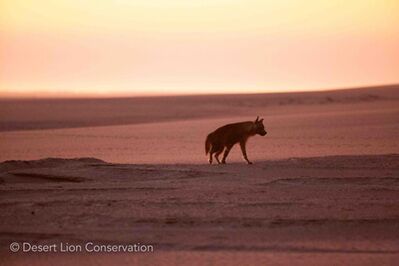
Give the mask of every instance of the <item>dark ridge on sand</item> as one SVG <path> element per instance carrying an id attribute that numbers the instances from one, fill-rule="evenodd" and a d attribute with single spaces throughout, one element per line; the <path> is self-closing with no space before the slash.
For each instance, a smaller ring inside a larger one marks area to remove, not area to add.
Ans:
<path id="1" fill-rule="evenodd" d="M 41 168 L 56 167 L 68 165 L 85 164 L 106 163 L 100 159 L 92 158 L 71 158 L 67 159 L 63 158 L 43 158 L 45 159 L 33 160 L 7 160 L 3 162 L 0 162 L 0 173 L 6 171 L 18 169 Z"/>
<path id="2" fill-rule="evenodd" d="M 349 104 L 354 103 L 399 100 L 399 85 L 390 85 L 356 89 L 336 90 L 317 92 L 271 93 L 260 94 L 181 96 L 151 97 L 123 98 L 47 99 L 6 99 L 0 100 L 0 131 L 43 129 L 68 128 L 115 125 L 122 125 L 181 120 L 205 118 L 211 117 L 215 118 L 247 115 L 257 111 L 261 108 L 267 108 L 275 106 L 285 107 L 289 106 L 310 105 Z"/>
<path id="3" fill-rule="evenodd" d="M 292 167 L 303 168 L 340 169 L 366 169 L 377 169 L 382 168 L 399 170 L 399 154 L 386 154 L 384 155 L 340 155 L 315 157 L 295 158 L 257 162 L 257 165 L 269 167 L 271 166 L 282 167 L 289 165 Z M 192 167 L 200 167 L 200 165 L 184 164 L 177 163 L 172 165 L 168 164 L 131 164 L 109 163 L 97 158 L 85 157 L 80 158 L 47 158 L 35 160 L 7 160 L 0 163 L 0 173 L 15 169 L 44 168 L 70 167 L 85 166 L 114 170 L 129 169 L 144 169 L 150 172 L 156 172 L 157 167 L 161 167 L 168 168 L 172 166 L 187 168 Z M 231 165 L 235 166 L 252 167 L 241 163 L 229 163 L 225 165 L 213 165 L 208 167 L 223 167 Z M 362 165 L 358 164 L 360 159 L 363 163 Z M 209 166 L 205 162 L 203 166 Z"/>
<path id="4" fill-rule="evenodd" d="M 23 165 L 27 164 L 34 165 L 58 164 L 71 162 L 92 163 L 101 163 L 105 162 L 101 160 L 100 159 L 87 157 L 77 158 L 53 158 L 49 157 L 51 158 L 47 158 L 36 160 L 7 160 L 3 162 L 0 162 L 0 164 L 13 165 Z"/>

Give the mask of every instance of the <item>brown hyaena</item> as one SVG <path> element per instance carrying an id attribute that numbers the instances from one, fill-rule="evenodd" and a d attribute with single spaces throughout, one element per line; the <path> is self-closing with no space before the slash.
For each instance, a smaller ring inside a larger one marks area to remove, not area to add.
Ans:
<path id="1" fill-rule="evenodd" d="M 217 129 L 208 135 L 205 142 L 205 150 L 206 156 L 209 152 L 209 163 L 212 164 L 212 160 L 214 153 L 216 162 L 224 164 L 226 163 L 226 159 L 232 147 L 239 142 L 241 149 L 244 160 L 249 164 L 253 163 L 247 158 L 246 147 L 246 143 L 249 137 L 253 136 L 257 134 L 263 136 L 267 134 L 264 127 L 262 118 L 260 121 L 258 116 L 255 121 L 248 121 L 230 124 L 228 124 Z M 224 150 L 222 161 L 219 160 L 219 156 Z"/>

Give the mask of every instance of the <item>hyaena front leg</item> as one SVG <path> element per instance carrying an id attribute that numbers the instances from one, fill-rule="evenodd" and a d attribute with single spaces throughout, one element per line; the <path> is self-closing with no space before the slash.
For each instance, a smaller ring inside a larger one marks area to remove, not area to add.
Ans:
<path id="1" fill-rule="evenodd" d="M 244 160 L 249 164 L 252 164 L 251 160 L 250 162 L 247 156 L 246 149 L 246 143 L 245 141 L 241 141 L 240 144 L 240 146 Z"/>

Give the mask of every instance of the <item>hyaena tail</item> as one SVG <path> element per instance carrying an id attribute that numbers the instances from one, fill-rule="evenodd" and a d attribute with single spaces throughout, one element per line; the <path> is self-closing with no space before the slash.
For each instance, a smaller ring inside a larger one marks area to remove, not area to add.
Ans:
<path id="1" fill-rule="evenodd" d="M 205 142 L 205 154 L 207 155 L 210 151 L 211 148 L 210 135 L 208 135 Z"/>

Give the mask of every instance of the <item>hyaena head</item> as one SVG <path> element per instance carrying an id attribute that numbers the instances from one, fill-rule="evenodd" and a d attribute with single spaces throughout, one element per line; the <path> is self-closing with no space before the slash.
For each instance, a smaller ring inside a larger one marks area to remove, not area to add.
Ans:
<path id="1" fill-rule="evenodd" d="M 262 136 L 265 136 L 267 133 L 264 126 L 263 121 L 264 119 L 263 118 L 259 120 L 259 116 L 258 116 L 255 121 L 254 123 L 255 127 L 255 131 L 257 135 L 258 134 Z"/>

